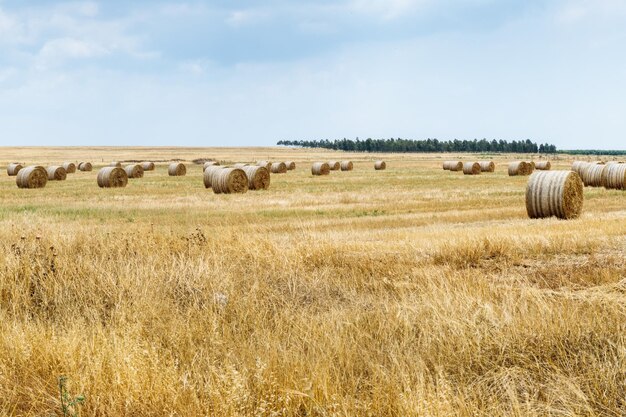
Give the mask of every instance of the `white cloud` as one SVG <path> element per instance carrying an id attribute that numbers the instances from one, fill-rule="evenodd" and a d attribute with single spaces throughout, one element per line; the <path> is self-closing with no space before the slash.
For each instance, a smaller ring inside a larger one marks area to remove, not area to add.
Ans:
<path id="1" fill-rule="evenodd" d="M 56 65 L 61 63 L 67 59 L 84 59 L 100 57 L 104 56 L 110 53 L 108 49 L 97 43 L 70 38 L 58 38 L 46 42 L 40 50 L 37 59 L 37 65 L 38 69 L 46 69 L 52 65 Z"/>
<path id="2" fill-rule="evenodd" d="M 392 19 L 403 16 L 405 14 L 431 6 L 435 2 L 432 0 L 350 0 L 348 7 L 351 10 L 360 13 L 381 16 L 385 19 Z"/>

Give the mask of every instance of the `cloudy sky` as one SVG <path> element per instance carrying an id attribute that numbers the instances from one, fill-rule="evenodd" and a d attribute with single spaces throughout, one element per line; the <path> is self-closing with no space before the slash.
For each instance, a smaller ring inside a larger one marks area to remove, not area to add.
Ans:
<path id="1" fill-rule="evenodd" d="M 281 139 L 353 138 L 360 137 L 529 139 L 553 143 L 563 149 L 583 148 L 626 149 L 626 0 L 306 0 L 126 1 L 116 0 L 75 2 L 0 0 L 0 145 L 271 145 Z"/>

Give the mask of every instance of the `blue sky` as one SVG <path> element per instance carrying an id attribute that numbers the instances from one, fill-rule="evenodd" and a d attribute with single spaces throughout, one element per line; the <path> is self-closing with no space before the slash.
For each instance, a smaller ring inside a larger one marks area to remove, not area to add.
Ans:
<path id="1" fill-rule="evenodd" d="M 412 0 L 194 1 L 186 2 L 109 0 L 73 2 L 0 0 L 0 145 L 187 145 L 191 146 L 272 145 L 278 140 L 358 137 L 531 139 L 555 144 L 560 148 L 626 149 L 626 0 Z"/>

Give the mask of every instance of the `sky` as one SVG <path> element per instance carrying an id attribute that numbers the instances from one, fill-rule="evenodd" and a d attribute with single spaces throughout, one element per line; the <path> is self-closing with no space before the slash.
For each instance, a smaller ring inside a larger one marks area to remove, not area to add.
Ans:
<path id="1" fill-rule="evenodd" d="M 76 2 L 0 0 L 0 145 L 233 146 L 268 146 L 282 140 L 353 138 L 524 139 L 551 143 L 562 149 L 626 149 L 626 0 L 307 0 L 125 1 L 117 0 Z"/>

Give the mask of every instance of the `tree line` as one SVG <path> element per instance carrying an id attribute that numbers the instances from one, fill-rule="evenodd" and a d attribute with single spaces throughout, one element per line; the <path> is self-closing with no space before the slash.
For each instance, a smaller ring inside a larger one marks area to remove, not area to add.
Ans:
<path id="1" fill-rule="evenodd" d="M 353 140 L 344 138 L 332 140 L 279 140 L 277 145 L 311 148 L 320 148 L 336 150 L 364 152 L 384 152 L 401 153 L 418 152 L 422 153 L 433 152 L 490 152 L 513 153 L 557 153 L 556 145 L 547 144 L 537 144 L 529 139 L 517 141 L 477 139 L 471 140 L 457 140 L 441 141 L 437 139 L 417 140 L 396 138 L 386 139 L 379 139 Z"/>
<path id="2" fill-rule="evenodd" d="M 604 155 L 619 156 L 626 155 L 626 150 L 562 150 L 561 153 L 573 155 Z"/>

